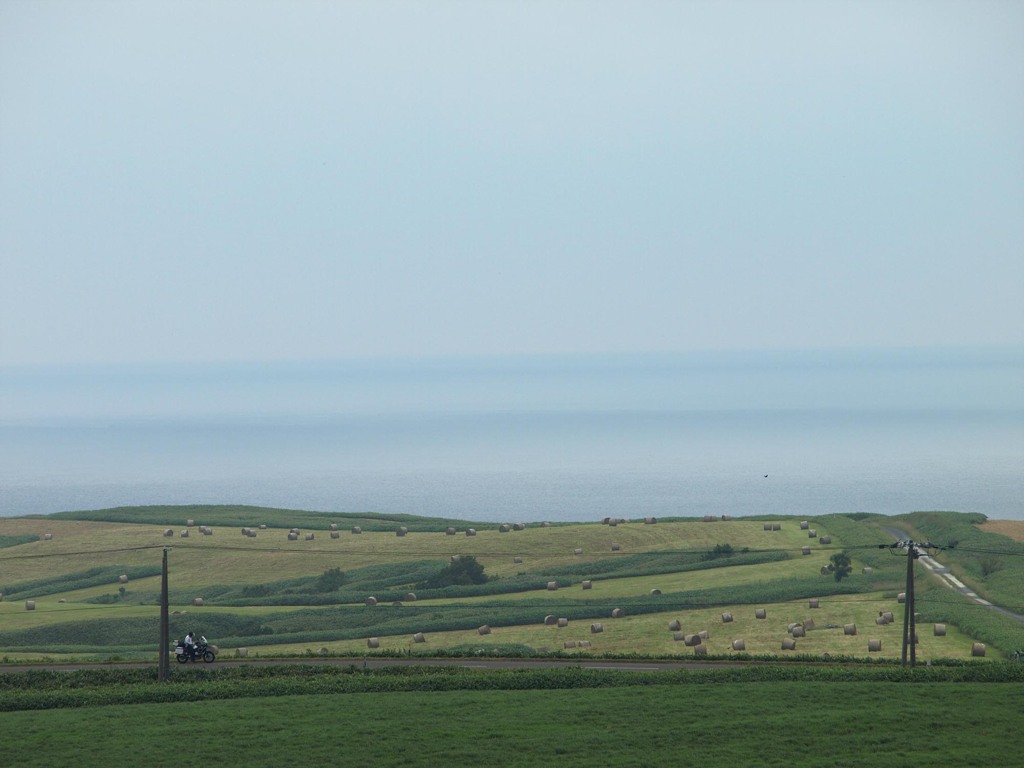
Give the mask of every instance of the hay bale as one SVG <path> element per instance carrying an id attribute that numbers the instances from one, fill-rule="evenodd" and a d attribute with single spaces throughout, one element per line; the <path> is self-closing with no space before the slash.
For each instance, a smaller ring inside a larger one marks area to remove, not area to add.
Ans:
<path id="1" fill-rule="evenodd" d="M 396 537 L 405 537 L 408 532 L 408 528 L 405 526 L 400 526 L 396 531 Z"/>
<path id="2" fill-rule="evenodd" d="M 331 539 L 339 539 L 340 537 L 340 532 L 336 530 L 334 530 L 329 533 Z"/>
<path id="3" fill-rule="evenodd" d="M 609 525 L 612 527 L 617 527 L 619 521 L 615 518 L 613 518 L 609 521 Z"/>
<path id="4" fill-rule="evenodd" d="M 611 518 L 609 517 L 603 517 L 601 523 L 603 525 L 608 525 L 610 522 Z"/>
<path id="5" fill-rule="evenodd" d="M 731 515 L 725 514 L 721 516 L 721 520 L 724 521 L 730 521 L 734 518 Z"/>
<path id="6" fill-rule="evenodd" d="M 212 528 L 205 526 L 201 526 L 200 529 L 201 534 L 208 536 L 213 534 Z"/>
<path id="7" fill-rule="evenodd" d="M 446 530 L 446 535 L 449 536 L 453 536 L 457 534 L 456 528 L 452 527 L 448 527 Z"/>
<path id="8" fill-rule="evenodd" d="M 362 530 L 360 526 L 353 526 L 351 530 L 352 535 L 353 534 L 361 534 Z"/>
<path id="9" fill-rule="evenodd" d="M 298 539 L 298 534 L 294 532 L 289 532 L 287 535 L 287 539 L 290 541 L 297 541 Z"/>
<path id="10" fill-rule="evenodd" d="M 879 639 L 869 639 L 867 648 L 868 652 L 880 652 L 882 649 L 882 641 Z"/>
<path id="11" fill-rule="evenodd" d="M 450 557 L 450 562 L 453 563 L 458 562 L 460 559 L 460 555 L 453 555 L 451 556 Z"/>
<path id="12" fill-rule="evenodd" d="M 551 527 L 551 523 L 547 521 L 542 521 L 541 523 L 541 527 Z"/>
<path id="13" fill-rule="evenodd" d="M 395 600 L 390 604 L 394 607 L 402 607 L 403 604 L 401 600 Z"/>
<path id="14" fill-rule="evenodd" d="M 28 599 L 25 603 L 25 608 L 27 611 L 31 611 L 35 610 L 36 606 L 36 602 Z"/>
<path id="15" fill-rule="evenodd" d="M 119 583 L 124 584 L 128 582 L 128 576 L 125 574 L 123 574 L 118 577 Z"/>
<path id="16" fill-rule="evenodd" d="M 701 644 L 694 647 L 694 656 L 707 656 L 707 649 L 705 645 Z"/>
<path id="17" fill-rule="evenodd" d="M 670 631 L 677 632 L 681 630 L 681 623 L 678 619 L 671 621 L 668 625 L 668 630 Z"/>
<path id="18" fill-rule="evenodd" d="M 800 530 L 808 530 L 809 528 L 809 521 L 804 520 L 799 523 Z"/>
<path id="19" fill-rule="evenodd" d="M 828 566 L 822 566 L 820 569 L 820 575 L 826 576 L 830 574 L 832 572 L 831 571 Z"/>
<path id="20" fill-rule="evenodd" d="M 187 529 L 183 529 L 180 533 L 180 537 L 183 538 L 188 538 L 189 536 L 189 532 Z"/>
<path id="21" fill-rule="evenodd" d="M 248 536 L 250 529 L 247 527 L 242 527 L 241 530 L 241 534 L 244 536 Z"/>
<path id="22" fill-rule="evenodd" d="M 523 562 L 523 558 L 516 555 L 513 559 L 514 564 L 522 564 Z"/>
<path id="23" fill-rule="evenodd" d="M 186 524 L 186 526 L 190 527 L 195 525 L 195 523 L 193 519 L 187 519 Z"/>
<path id="24" fill-rule="evenodd" d="M 873 568 L 869 566 L 864 566 L 862 569 L 862 574 L 867 575 L 869 575 L 873 573 Z"/>
<path id="25" fill-rule="evenodd" d="M 621 545 L 618 543 L 612 543 L 611 546 L 611 551 L 613 552 L 617 552 L 621 550 Z"/>
<path id="26" fill-rule="evenodd" d="M 469 527 L 466 531 L 466 536 L 469 537 L 476 536 L 477 533 L 475 529 Z"/>
<path id="27" fill-rule="evenodd" d="M 265 524 L 261 524 L 258 526 L 259 530 L 265 530 L 267 529 L 267 525 Z"/>
<path id="28" fill-rule="evenodd" d="M 257 531 L 253 530 L 250 530 L 248 536 L 248 537 L 255 538 L 257 535 Z"/>
<path id="29" fill-rule="evenodd" d="M 894 613 L 891 611 L 883 611 L 881 615 L 884 617 L 887 623 L 893 623 L 895 620 Z"/>
<path id="30" fill-rule="evenodd" d="M 592 634 L 601 633 L 603 632 L 603 624 L 599 623 L 592 623 L 590 630 Z"/>
<path id="31" fill-rule="evenodd" d="M 582 589 L 587 590 L 593 589 L 592 588 L 592 580 L 584 580 L 582 583 Z"/>
<path id="32" fill-rule="evenodd" d="M 745 651 L 745 643 L 744 639 L 736 639 L 732 641 L 731 648 L 735 651 Z"/>
<path id="33" fill-rule="evenodd" d="M 906 596 L 905 592 L 900 592 L 897 596 L 897 602 L 900 604 L 905 604 L 906 600 Z"/>
<path id="34" fill-rule="evenodd" d="M 415 602 L 417 599 L 416 593 L 410 592 L 405 595 L 405 600 L 409 602 Z"/>
<path id="35" fill-rule="evenodd" d="M 173 537 L 174 534 L 173 529 L 164 529 L 163 536 L 166 537 Z"/>
<path id="36" fill-rule="evenodd" d="M 702 640 L 708 640 L 710 635 L 708 631 L 706 630 L 702 630 L 697 633 L 697 634 L 701 639 Z"/>
<path id="37" fill-rule="evenodd" d="M 557 626 L 560 628 L 564 628 L 568 626 L 569 620 L 566 618 L 562 617 L 557 620 Z"/>
<path id="38" fill-rule="evenodd" d="M 521 523 L 517 523 L 512 526 L 513 531 L 522 531 L 526 528 L 525 524 Z"/>
<path id="39" fill-rule="evenodd" d="M 760 608 L 755 610 L 755 618 L 762 620 L 766 619 L 767 615 L 766 613 L 766 609 Z"/>
<path id="40" fill-rule="evenodd" d="M 622 618 L 626 615 L 622 608 L 614 608 L 611 613 L 612 618 Z"/>
<path id="41" fill-rule="evenodd" d="M 378 603 L 377 599 L 373 596 L 370 596 L 365 599 L 365 605 L 370 606 L 376 606 Z"/>
<path id="42" fill-rule="evenodd" d="M 795 639 L 789 638 L 784 638 L 782 641 L 781 649 L 791 651 L 796 649 L 796 644 Z"/>
<path id="43" fill-rule="evenodd" d="M 492 630 L 490 626 L 486 625 L 483 625 L 478 628 L 479 635 L 490 635 Z"/>
<path id="44" fill-rule="evenodd" d="M 684 632 L 678 631 L 673 632 L 673 640 L 678 642 L 680 641 L 684 641 L 686 636 Z"/>
<path id="45" fill-rule="evenodd" d="M 689 647 L 693 647 L 697 646 L 701 644 L 702 640 L 698 634 L 685 634 L 684 637 L 684 644 Z"/>
<path id="46" fill-rule="evenodd" d="M 644 524 L 650 525 L 652 524 L 656 524 L 657 521 L 655 517 L 645 517 L 644 520 Z"/>
<path id="47" fill-rule="evenodd" d="M 729 612 L 725 612 L 721 614 L 721 619 L 723 623 L 731 623 L 733 620 L 733 615 Z"/>
<path id="48" fill-rule="evenodd" d="M 422 632 L 417 632 L 413 637 L 413 641 L 416 643 L 426 643 L 426 638 Z"/>
<path id="49" fill-rule="evenodd" d="M 308 541 L 314 540 L 315 534 L 311 532 L 312 533 L 309 533 L 305 534 L 305 540 Z"/>
<path id="50" fill-rule="evenodd" d="M 811 554 L 812 551 L 810 546 L 805 546 L 803 547 L 802 548 L 802 555 L 806 556 Z"/>
<path id="51" fill-rule="evenodd" d="M 563 643 L 564 649 L 575 649 L 577 644 L 575 640 L 568 640 Z"/>
<path id="52" fill-rule="evenodd" d="M 548 591 L 556 591 L 559 585 L 557 581 L 548 581 L 546 587 Z"/>
<path id="53" fill-rule="evenodd" d="M 823 536 L 819 538 L 819 543 L 822 545 L 827 545 L 831 544 L 831 537 L 829 536 Z"/>
<path id="54" fill-rule="evenodd" d="M 583 553 L 583 549 L 581 548 L 578 548 L 574 549 L 574 554 L 577 555 L 582 555 Z"/>
<path id="55" fill-rule="evenodd" d="M 239 657 L 244 658 L 248 656 L 248 649 L 244 647 L 236 648 L 236 656 Z"/>
<path id="56" fill-rule="evenodd" d="M 772 532 L 773 531 L 781 531 L 781 524 L 779 523 L 773 523 L 771 527 Z"/>
<path id="57" fill-rule="evenodd" d="M 933 632 L 934 636 L 938 637 L 942 637 L 946 636 L 946 624 L 937 623 L 934 625 Z"/>
<path id="58" fill-rule="evenodd" d="M 763 530 L 766 531 L 771 531 L 772 527 L 771 523 L 764 523 L 763 526 Z"/>
<path id="59" fill-rule="evenodd" d="M 857 634 L 856 625 L 851 623 L 844 625 L 844 635 L 852 636 Z"/>
<path id="60" fill-rule="evenodd" d="M 806 637 L 806 632 L 805 627 L 801 624 L 797 624 L 792 629 L 791 633 L 793 638 L 799 638 Z"/>
<path id="61" fill-rule="evenodd" d="M 558 617 L 554 615 L 546 615 L 544 618 L 544 626 L 556 626 Z"/>
<path id="62" fill-rule="evenodd" d="M 192 600 L 192 605 L 198 607 L 202 607 L 204 604 L 204 599 L 201 597 L 197 597 Z"/>
<path id="63" fill-rule="evenodd" d="M 300 534 L 301 532 L 302 531 L 298 528 L 296 527 L 290 529 L 290 532 L 297 534 Z"/>
<path id="64" fill-rule="evenodd" d="M 717 521 L 717 517 L 713 515 L 706 515 L 702 518 L 704 522 L 715 522 Z"/>
<path id="65" fill-rule="evenodd" d="M 876 625 L 884 626 L 888 624 L 888 623 L 882 615 L 877 616 L 875 620 Z"/>
<path id="66" fill-rule="evenodd" d="M 587 640 L 579 640 L 578 643 L 578 647 L 582 649 L 589 649 L 591 646 L 591 641 Z"/>
<path id="67" fill-rule="evenodd" d="M 810 599 L 808 602 L 808 607 L 811 609 L 819 609 L 819 599 Z"/>
<path id="68" fill-rule="evenodd" d="M 510 532 L 511 528 L 509 525 L 505 524 L 501 524 L 498 529 L 499 533 L 506 533 Z"/>
<path id="69" fill-rule="evenodd" d="M 986 653 L 986 646 L 984 643 L 976 642 L 972 646 L 971 653 L 972 657 L 984 657 Z"/>
<path id="70" fill-rule="evenodd" d="M 329 651 L 327 647 L 320 647 L 318 650 L 318 654 L 321 655 L 326 655 L 330 652 Z"/>
<path id="71" fill-rule="evenodd" d="M 817 537 L 817 533 L 816 529 L 809 529 L 808 532 L 808 538 L 815 538 Z"/>
<path id="72" fill-rule="evenodd" d="M 650 596 L 659 596 L 663 593 L 660 589 L 654 588 L 649 591 Z"/>
<path id="73" fill-rule="evenodd" d="M 372 637 L 367 639 L 367 647 L 371 649 L 378 649 L 380 646 L 380 639 L 377 637 Z"/>
<path id="74" fill-rule="evenodd" d="M 337 531 L 339 526 L 335 523 L 331 523 L 329 526 L 329 530 L 332 531 Z"/>
<path id="75" fill-rule="evenodd" d="M 802 621 L 801 623 L 805 630 L 809 631 L 815 629 L 815 623 L 813 619 L 807 618 Z"/>

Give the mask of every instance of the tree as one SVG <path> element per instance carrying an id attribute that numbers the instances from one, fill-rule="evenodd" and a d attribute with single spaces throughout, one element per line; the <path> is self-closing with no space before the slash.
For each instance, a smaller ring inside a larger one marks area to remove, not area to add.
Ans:
<path id="1" fill-rule="evenodd" d="M 336 590 L 345 583 L 345 574 L 338 568 L 332 568 L 325 571 L 310 584 L 310 591 L 320 593 L 332 592 Z"/>
<path id="2" fill-rule="evenodd" d="M 850 575 L 852 571 L 852 566 L 850 558 L 845 551 L 833 554 L 830 558 L 830 562 L 827 569 L 832 573 L 837 582 L 841 582 L 843 578 Z"/>
<path id="3" fill-rule="evenodd" d="M 438 588 L 455 585 L 483 584 L 489 580 L 484 571 L 484 566 L 471 556 L 460 556 L 435 575 L 422 583 L 419 587 L 426 588 Z"/>

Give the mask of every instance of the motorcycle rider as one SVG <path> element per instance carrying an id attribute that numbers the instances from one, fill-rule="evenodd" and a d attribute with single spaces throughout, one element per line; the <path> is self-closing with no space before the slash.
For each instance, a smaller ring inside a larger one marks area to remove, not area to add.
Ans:
<path id="1" fill-rule="evenodd" d="M 195 658 L 197 649 L 196 642 L 196 631 L 191 631 L 186 634 L 183 644 L 190 657 Z"/>

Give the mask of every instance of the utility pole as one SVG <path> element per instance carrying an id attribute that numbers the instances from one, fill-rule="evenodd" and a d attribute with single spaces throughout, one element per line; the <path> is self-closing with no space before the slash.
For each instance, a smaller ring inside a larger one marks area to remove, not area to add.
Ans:
<path id="1" fill-rule="evenodd" d="M 919 548 L 930 549 L 942 549 L 946 548 L 928 542 L 918 543 L 911 540 L 902 540 L 890 545 L 879 545 L 879 548 L 887 548 L 891 549 L 905 548 L 907 552 L 907 571 L 904 598 L 905 611 L 904 616 L 902 650 L 902 665 L 907 667 L 909 650 L 910 667 L 916 666 L 916 628 L 914 572 L 914 563 L 920 556 Z"/>
<path id="2" fill-rule="evenodd" d="M 158 678 L 160 682 L 169 682 L 170 670 L 168 650 L 169 646 L 168 565 L 168 557 L 169 547 L 164 547 L 162 559 L 161 600 L 160 617 L 160 636 Z"/>

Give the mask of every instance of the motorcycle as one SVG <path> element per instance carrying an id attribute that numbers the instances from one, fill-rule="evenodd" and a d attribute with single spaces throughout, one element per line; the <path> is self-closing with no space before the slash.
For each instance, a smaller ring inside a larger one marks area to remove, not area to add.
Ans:
<path id="1" fill-rule="evenodd" d="M 206 663 L 212 663 L 215 659 L 215 650 L 203 639 L 187 648 L 182 641 L 176 641 L 175 656 L 179 664 L 184 664 L 190 661 L 198 662 L 201 658 Z"/>

